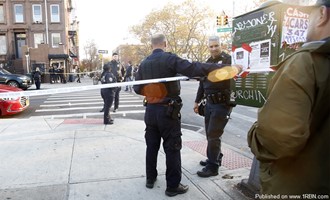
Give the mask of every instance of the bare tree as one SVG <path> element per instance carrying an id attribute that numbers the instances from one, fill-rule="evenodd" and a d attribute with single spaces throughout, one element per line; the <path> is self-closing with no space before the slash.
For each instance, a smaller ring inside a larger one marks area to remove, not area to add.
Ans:
<path id="1" fill-rule="evenodd" d="M 121 45 L 118 47 L 118 51 L 120 56 L 121 62 L 128 63 L 126 62 L 131 61 L 133 65 L 136 65 L 140 63 L 148 54 L 145 54 L 146 51 L 141 51 L 146 47 L 143 45 Z"/>
<path id="2" fill-rule="evenodd" d="M 97 48 L 96 44 L 94 40 L 90 40 L 88 41 L 87 41 L 85 46 L 84 47 L 85 58 L 86 69 L 91 72 L 92 71 L 96 70 L 99 63 L 98 54 L 97 52 Z"/>
<path id="3" fill-rule="evenodd" d="M 181 4 L 168 3 L 165 7 L 159 10 L 155 10 L 146 16 L 144 21 L 140 24 L 131 27 L 131 33 L 140 40 L 141 44 L 139 47 L 141 55 L 149 55 L 151 50 L 150 37 L 155 33 L 160 32 L 166 34 L 168 45 L 168 51 L 178 54 L 180 56 L 184 56 L 193 60 L 205 61 L 209 54 L 207 46 L 207 41 L 210 34 L 210 27 L 214 27 L 216 22 L 216 14 L 212 9 L 206 6 L 198 6 L 194 0 L 187 0 Z M 257 8 L 263 3 L 268 0 L 251 0 L 249 4 L 237 5 L 237 9 L 242 11 L 242 14 Z M 222 47 L 224 51 L 231 52 L 232 35 L 229 31 L 224 33 L 218 33 L 222 42 Z"/>
<path id="4" fill-rule="evenodd" d="M 214 15 L 209 7 L 205 7 L 197 6 L 193 0 L 188 0 L 180 5 L 171 3 L 167 4 L 163 9 L 154 11 L 149 14 L 142 23 L 131 28 L 131 33 L 137 37 L 144 46 L 143 50 L 148 52 L 144 54 L 149 54 L 151 50 L 150 37 L 155 33 L 160 32 L 166 34 L 168 45 L 168 50 L 181 56 L 184 55 L 193 60 L 205 60 L 207 56 L 207 52 L 208 24 Z"/>

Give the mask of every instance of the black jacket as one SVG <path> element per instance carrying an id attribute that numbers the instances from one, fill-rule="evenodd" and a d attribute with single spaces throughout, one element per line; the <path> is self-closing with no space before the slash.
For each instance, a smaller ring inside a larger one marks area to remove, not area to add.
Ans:
<path id="1" fill-rule="evenodd" d="M 199 103 L 205 95 L 209 94 L 222 92 L 225 93 L 225 91 L 229 92 L 230 88 L 230 81 L 232 80 L 226 80 L 218 82 L 212 82 L 207 79 L 207 77 L 202 77 L 200 80 L 200 82 L 195 101 L 197 103 Z M 231 65 L 231 57 L 230 55 L 223 52 L 217 57 L 215 58 L 210 57 L 207 61 L 207 63 L 219 63 L 225 65 Z"/>

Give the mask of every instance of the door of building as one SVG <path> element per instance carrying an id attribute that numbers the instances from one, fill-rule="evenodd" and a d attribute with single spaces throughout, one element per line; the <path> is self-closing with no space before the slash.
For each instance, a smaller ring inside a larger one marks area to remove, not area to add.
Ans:
<path id="1" fill-rule="evenodd" d="M 16 55 L 16 58 L 22 59 L 22 49 L 21 51 L 22 46 L 25 46 L 26 44 L 26 34 L 24 33 L 15 33 L 15 41 L 16 53 L 15 51 Z"/>

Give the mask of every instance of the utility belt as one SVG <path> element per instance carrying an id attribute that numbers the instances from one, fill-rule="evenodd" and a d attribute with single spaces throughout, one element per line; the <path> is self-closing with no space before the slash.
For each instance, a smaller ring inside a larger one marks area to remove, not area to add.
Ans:
<path id="1" fill-rule="evenodd" d="M 205 96 L 207 101 L 210 103 L 214 104 L 227 103 L 228 97 L 229 96 L 223 93 L 219 92 L 218 93 L 206 94 Z"/>
<path id="2" fill-rule="evenodd" d="M 173 119 L 181 119 L 181 114 L 180 112 L 183 105 L 181 99 L 169 99 L 168 102 L 150 103 L 145 99 L 144 98 L 143 104 L 144 106 L 151 105 L 157 105 L 166 106 L 167 108 L 166 115 L 172 118 Z"/>

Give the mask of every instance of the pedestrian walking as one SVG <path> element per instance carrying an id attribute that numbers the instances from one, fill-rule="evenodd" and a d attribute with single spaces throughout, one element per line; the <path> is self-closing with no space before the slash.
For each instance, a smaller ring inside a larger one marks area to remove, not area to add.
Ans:
<path id="1" fill-rule="evenodd" d="M 77 65 L 76 69 L 77 79 L 76 83 L 77 82 L 78 83 L 81 83 L 80 76 L 80 69 Z"/>
<path id="2" fill-rule="evenodd" d="M 59 83 L 61 79 L 60 77 L 61 69 L 60 71 L 60 66 L 57 65 L 57 67 L 56 65 L 54 69 L 55 73 L 55 83 Z"/>
<path id="3" fill-rule="evenodd" d="M 133 72 L 132 62 L 130 61 L 129 60 L 125 71 L 125 82 L 129 82 L 132 81 L 132 70 Z M 132 87 L 131 85 L 127 85 L 125 91 L 133 92 L 132 91 Z"/>
<path id="4" fill-rule="evenodd" d="M 248 134 L 248 143 L 252 151 L 260 162 L 259 174 L 262 194 L 286 197 L 293 195 L 304 198 L 304 195 L 308 194 L 315 198 L 329 199 L 330 193 L 330 89 L 330 0 L 317 0 L 310 13 L 307 34 L 307 42 L 297 51 L 276 66 L 276 70 L 268 89 L 266 103 L 259 109 L 257 121 L 251 128 Z"/>
<path id="5" fill-rule="evenodd" d="M 138 65 L 134 65 L 136 66 L 133 66 L 132 73 L 132 80 L 135 81 L 135 79 L 138 69 Z"/>
<path id="6" fill-rule="evenodd" d="M 49 70 L 50 78 L 50 82 L 51 84 L 55 83 L 55 79 L 56 81 L 55 76 L 55 71 L 54 66 L 50 66 Z"/>
<path id="7" fill-rule="evenodd" d="M 182 105 L 182 101 L 180 97 L 180 81 L 173 81 L 171 82 L 153 83 L 133 86 L 135 93 L 145 96 L 146 107 L 145 116 L 145 121 L 146 127 L 145 131 L 146 151 L 146 188 L 153 188 L 158 176 L 157 165 L 157 159 L 161 141 L 163 138 L 163 146 L 166 157 L 166 187 L 165 194 L 168 196 L 173 196 L 187 192 L 189 187 L 180 183 L 182 174 L 181 167 L 181 152 L 182 145 L 181 134 L 181 116 L 180 112 Z M 151 42 L 153 50 L 151 55 L 146 58 L 140 65 L 136 76 L 136 80 L 142 80 L 158 78 L 173 77 L 179 73 L 190 77 L 199 76 L 205 76 L 209 72 L 222 66 L 211 63 L 192 63 L 177 56 L 177 55 L 165 52 L 166 46 L 166 40 L 164 34 L 156 34 L 151 37 Z"/>
<path id="8" fill-rule="evenodd" d="M 60 78 L 60 82 L 62 83 L 66 83 L 66 79 L 64 73 L 64 66 L 60 65 L 58 69 L 59 76 Z"/>

